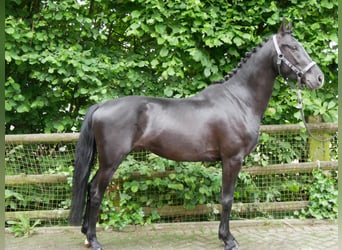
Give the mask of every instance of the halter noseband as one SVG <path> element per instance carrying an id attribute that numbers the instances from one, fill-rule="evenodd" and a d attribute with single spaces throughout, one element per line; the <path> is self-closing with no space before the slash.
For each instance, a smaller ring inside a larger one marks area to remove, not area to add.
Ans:
<path id="1" fill-rule="evenodd" d="M 298 86 L 300 87 L 301 83 L 301 79 L 304 75 L 308 71 L 317 63 L 313 61 L 310 63 L 302 70 L 299 69 L 289 61 L 287 60 L 280 50 L 276 37 L 276 35 L 273 36 L 273 41 L 277 54 L 278 58 L 277 59 L 277 64 L 279 75 L 282 75 L 280 69 L 281 63 L 284 62 L 292 71 L 296 73 L 297 77 Z"/>

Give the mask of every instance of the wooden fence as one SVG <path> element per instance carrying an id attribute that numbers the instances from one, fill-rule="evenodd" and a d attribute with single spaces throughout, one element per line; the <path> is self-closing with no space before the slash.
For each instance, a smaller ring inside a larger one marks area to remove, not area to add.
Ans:
<path id="1" fill-rule="evenodd" d="M 338 166 L 337 161 L 332 161 L 329 159 L 316 159 L 314 155 L 310 157 L 316 161 L 306 162 L 286 164 L 276 164 L 265 166 L 254 166 L 241 169 L 251 175 L 265 175 L 291 173 L 308 173 L 318 167 L 324 170 L 337 170 Z M 78 138 L 79 134 L 75 133 L 43 134 L 19 135 L 5 135 L 5 144 L 15 144 L 19 145 L 28 144 L 36 144 L 70 142 L 76 142 Z M 308 201 L 289 201 L 287 202 L 274 202 L 252 203 L 234 203 L 233 207 L 233 211 L 237 211 L 240 213 L 248 213 L 254 211 L 295 211 L 307 207 Z M 67 176 L 63 174 L 46 174 L 32 175 L 20 174 L 18 175 L 5 175 L 5 186 L 9 187 L 15 185 L 48 184 L 67 184 Z M 193 215 L 205 214 L 210 212 L 211 208 L 205 205 L 199 205 L 189 211 L 182 206 L 165 206 L 161 208 L 146 207 L 143 209 L 146 215 L 156 210 L 160 216 Z M 53 219 L 63 219 L 67 218 L 69 211 L 57 209 L 55 210 L 21 211 L 11 212 L 6 212 L 5 215 L 6 220 L 13 220 L 18 219 L 19 215 L 26 214 L 32 219 L 39 219 L 44 220 Z M 288 133 L 303 133 L 303 128 L 298 125 L 266 125 L 261 127 L 260 132 L 269 134 Z M 337 133 L 337 123 L 320 123 L 318 124 L 309 124 L 309 127 L 317 136 Z M 148 178 L 165 177 L 172 173 L 172 171 L 156 172 Z M 315 147 L 320 147 L 324 151 L 329 150 L 329 142 L 322 142 L 317 146 L 317 142 L 312 142 Z M 141 177 L 139 173 L 134 173 L 131 178 L 139 179 Z M 220 210 L 220 205 L 216 203 L 218 210 Z M 320 157 L 328 154 L 318 154 Z M 308 143 L 310 147 L 312 138 Z"/>

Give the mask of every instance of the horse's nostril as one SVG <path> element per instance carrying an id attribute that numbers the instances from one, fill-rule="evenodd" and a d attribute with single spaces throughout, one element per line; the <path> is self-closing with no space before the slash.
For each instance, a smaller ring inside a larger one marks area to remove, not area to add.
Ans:
<path id="1" fill-rule="evenodd" d="M 320 74 L 317 78 L 317 79 L 319 83 L 323 83 L 324 81 L 324 77 L 321 75 Z"/>

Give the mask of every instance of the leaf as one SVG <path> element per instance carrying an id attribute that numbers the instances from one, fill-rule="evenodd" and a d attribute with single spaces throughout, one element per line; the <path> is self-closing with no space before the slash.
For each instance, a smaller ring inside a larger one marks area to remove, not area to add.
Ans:
<path id="1" fill-rule="evenodd" d="M 20 113 L 25 113 L 30 111 L 30 109 L 28 105 L 26 104 L 22 104 L 17 107 L 17 112 Z"/>
<path id="2" fill-rule="evenodd" d="M 63 16 L 63 12 L 58 12 L 55 17 L 56 20 L 62 20 Z"/>
<path id="3" fill-rule="evenodd" d="M 235 37 L 233 40 L 234 44 L 239 47 L 240 46 L 245 42 L 239 37 Z"/>
<path id="4" fill-rule="evenodd" d="M 29 33 L 28 31 L 25 35 L 26 37 L 30 39 L 33 38 L 34 34 L 31 30 Z"/>
<path id="5" fill-rule="evenodd" d="M 195 61 L 199 62 L 203 60 L 204 56 L 202 52 L 196 48 L 191 48 L 193 49 L 189 49 L 189 52 L 191 56 L 192 56 Z"/>
<path id="6" fill-rule="evenodd" d="M 175 190 L 183 190 L 184 188 L 183 184 L 176 184 L 170 183 L 169 185 L 168 183 L 168 188 Z"/>
<path id="7" fill-rule="evenodd" d="M 330 101 L 328 105 L 327 109 L 331 109 L 335 107 L 336 107 L 337 103 L 336 105 L 336 102 L 332 101 Z"/>
<path id="8" fill-rule="evenodd" d="M 165 34 L 166 29 L 166 25 L 162 24 L 157 24 L 155 27 L 156 32 L 160 34 Z"/>
<path id="9" fill-rule="evenodd" d="M 332 9 L 334 6 L 334 4 L 332 2 L 325 0 L 321 2 L 321 5 L 326 8 L 328 9 Z"/>
<path id="10" fill-rule="evenodd" d="M 208 194 L 209 193 L 207 188 L 205 187 L 200 187 L 199 190 L 200 193 L 203 194 Z"/>
<path id="11" fill-rule="evenodd" d="M 7 34 L 11 34 L 10 35 L 15 33 L 15 29 L 13 27 L 9 27 L 5 29 L 5 31 Z"/>
<path id="12" fill-rule="evenodd" d="M 165 39 L 162 37 L 158 37 L 157 40 L 158 45 L 161 45 L 165 43 Z"/>
<path id="13" fill-rule="evenodd" d="M 5 111 L 10 111 L 14 108 L 15 104 L 14 102 L 11 102 L 7 100 L 5 100 Z"/>
<path id="14" fill-rule="evenodd" d="M 131 12 L 131 15 L 133 19 L 138 18 L 140 17 L 141 13 L 141 11 L 135 10 Z"/>
<path id="15" fill-rule="evenodd" d="M 172 180 L 176 178 L 176 174 L 172 174 L 174 173 L 170 174 L 169 173 L 169 178 Z"/>
<path id="16" fill-rule="evenodd" d="M 171 37 L 171 39 L 168 39 L 169 44 L 172 46 L 178 46 L 179 45 L 179 41 L 178 37 Z"/>
<path id="17" fill-rule="evenodd" d="M 160 62 L 156 59 L 153 59 L 150 63 L 152 68 L 156 68 L 159 63 Z"/>
<path id="18" fill-rule="evenodd" d="M 132 185 L 134 186 L 131 186 L 131 191 L 134 193 L 136 193 L 139 189 L 140 188 L 136 185 Z"/>
<path id="19" fill-rule="evenodd" d="M 8 64 L 9 63 L 12 61 L 12 58 L 6 51 L 5 56 L 5 60 Z"/>
<path id="20" fill-rule="evenodd" d="M 35 109 L 36 108 L 40 108 L 44 106 L 44 102 L 45 101 L 39 99 L 35 100 L 31 105 L 31 108 Z"/>
<path id="21" fill-rule="evenodd" d="M 204 71 L 204 75 L 207 77 L 209 77 L 211 74 L 210 68 L 206 67 Z"/>
<path id="22" fill-rule="evenodd" d="M 167 97 L 172 97 L 173 95 L 173 91 L 170 87 L 166 87 L 164 90 L 164 95 Z"/>
<path id="23" fill-rule="evenodd" d="M 163 47 L 160 51 L 160 53 L 159 53 L 161 57 L 166 57 L 168 55 L 169 51 L 167 48 Z"/>
<path id="24" fill-rule="evenodd" d="M 53 124 L 53 128 L 57 130 L 57 132 L 62 132 L 64 130 L 64 126 L 62 122 L 60 121 L 55 121 Z"/>
<path id="25" fill-rule="evenodd" d="M 167 70 L 168 75 L 173 76 L 175 75 L 175 71 L 173 67 L 169 67 Z"/>

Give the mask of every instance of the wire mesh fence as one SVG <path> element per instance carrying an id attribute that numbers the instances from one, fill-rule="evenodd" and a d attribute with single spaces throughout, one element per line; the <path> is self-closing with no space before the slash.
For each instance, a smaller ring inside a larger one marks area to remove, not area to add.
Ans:
<path id="1" fill-rule="evenodd" d="M 131 223 L 197 221 L 218 220 L 220 212 L 221 163 L 194 162 L 176 162 L 161 158 L 148 152 L 134 152 L 122 163 L 109 186 L 101 207 L 100 221 L 109 226 L 121 227 Z M 260 141 L 257 147 L 245 160 L 243 168 L 239 175 L 234 196 L 232 219 L 265 217 L 270 218 L 281 218 L 293 216 L 308 205 L 310 194 L 308 190 L 313 181 L 313 169 L 321 168 L 333 178 L 337 179 L 337 137 L 328 142 L 314 145 L 324 151 L 328 151 L 328 159 L 317 159 L 310 153 L 311 141 L 299 126 L 274 129 L 265 125 L 260 132 Z M 31 219 L 42 219 L 46 225 L 66 224 L 70 202 L 74 152 L 77 136 L 73 135 L 71 139 L 44 140 L 28 138 L 23 139 L 19 136 L 6 138 L 5 153 L 5 203 L 7 220 L 16 219 L 20 213 L 26 212 Z M 337 129 L 337 124 L 328 125 L 328 133 L 324 127 L 325 135 L 334 134 Z M 317 133 L 322 134 L 322 128 L 318 128 Z"/>

